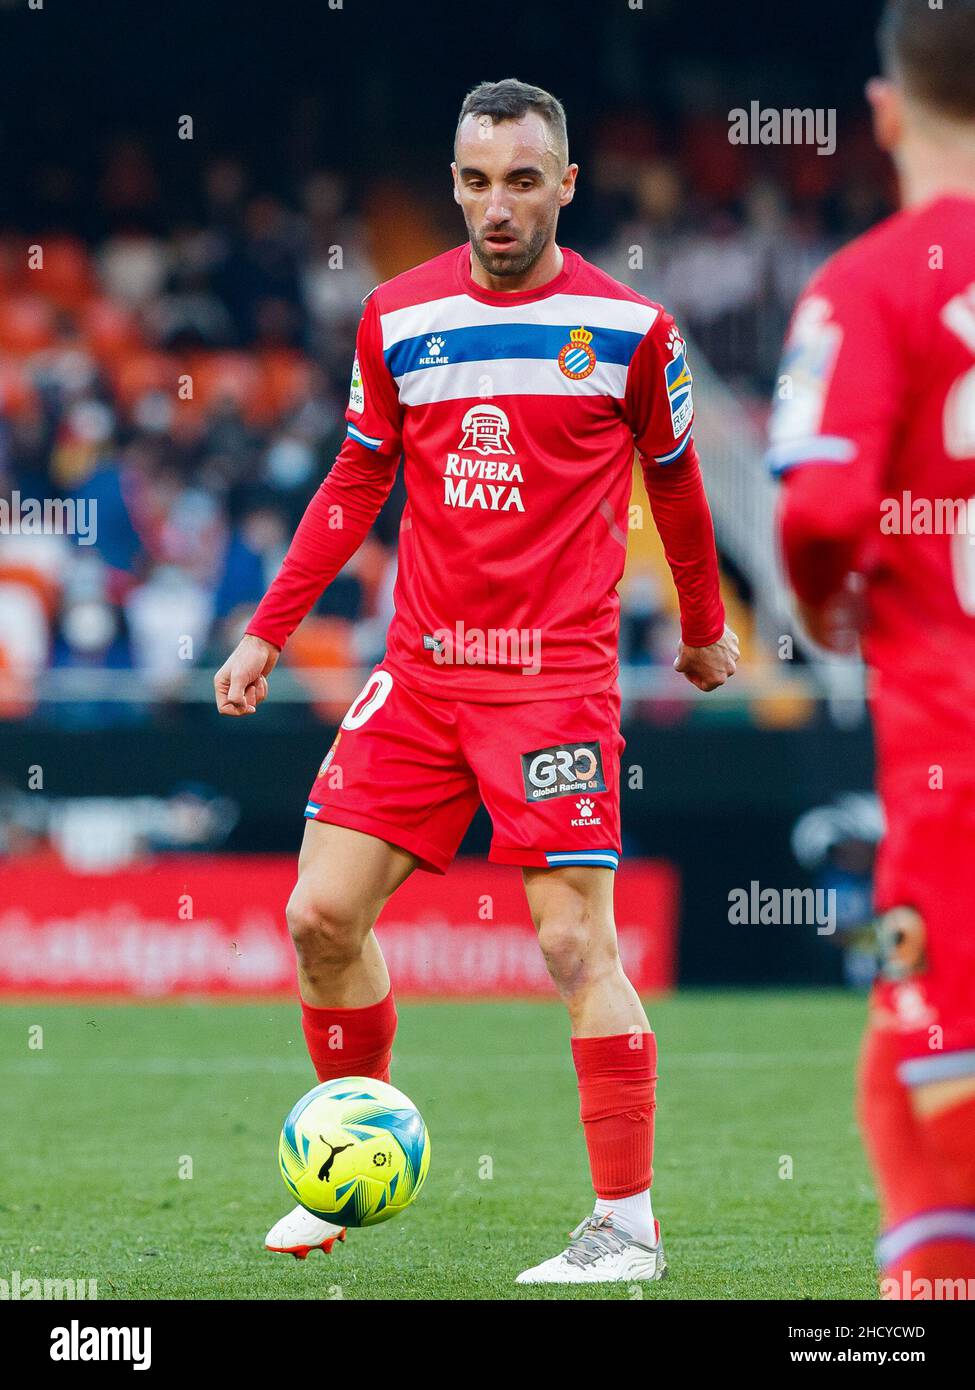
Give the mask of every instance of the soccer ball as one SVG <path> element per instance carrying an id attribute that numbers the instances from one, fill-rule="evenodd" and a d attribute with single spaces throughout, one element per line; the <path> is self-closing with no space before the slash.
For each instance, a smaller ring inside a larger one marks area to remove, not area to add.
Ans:
<path id="1" fill-rule="evenodd" d="M 430 1141 L 423 1118 L 408 1097 L 390 1085 L 372 1078 L 346 1077 L 319 1084 L 297 1102 L 285 1120 L 279 1142 L 279 1164 L 287 1188 L 306 1210 L 335 1224 L 356 1227 L 379 1224 L 404 1210 L 417 1196 L 425 1180 L 430 1163 Z"/>

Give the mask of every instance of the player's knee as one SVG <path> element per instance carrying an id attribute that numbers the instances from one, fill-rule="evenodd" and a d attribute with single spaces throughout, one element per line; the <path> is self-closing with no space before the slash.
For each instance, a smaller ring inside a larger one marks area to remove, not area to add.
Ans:
<path id="1" fill-rule="evenodd" d="M 300 963 L 307 969 L 326 966 L 341 967 L 354 961 L 361 953 L 365 934 L 359 913 L 348 905 L 331 898 L 320 890 L 311 891 L 299 881 L 288 903 L 286 914 L 289 929 Z"/>
<path id="2" fill-rule="evenodd" d="M 615 967 L 617 960 L 615 948 L 601 943 L 600 934 L 594 934 L 592 921 L 583 914 L 564 913 L 550 919 L 543 919 L 538 925 L 538 941 L 550 976 L 562 994 L 572 994 Z"/>

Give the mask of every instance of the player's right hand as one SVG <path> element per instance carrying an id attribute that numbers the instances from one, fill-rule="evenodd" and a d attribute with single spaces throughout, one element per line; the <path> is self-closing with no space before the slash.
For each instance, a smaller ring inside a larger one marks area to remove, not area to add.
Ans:
<path id="1" fill-rule="evenodd" d="M 735 674 L 740 656 L 738 637 L 726 624 L 722 637 L 708 647 L 693 647 L 680 642 L 674 669 L 684 675 L 689 682 L 704 692 L 710 692 L 722 686 Z"/>
<path id="2" fill-rule="evenodd" d="M 276 664 L 280 655 L 278 648 L 260 638 L 248 634 L 243 637 L 237 647 L 213 678 L 217 709 L 220 714 L 234 716 L 253 714 L 268 694 L 268 677 Z"/>
<path id="3" fill-rule="evenodd" d="M 837 654 L 848 656 L 856 653 L 865 618 L 865 596 L 862 576 L 852 574 L 847 576 L 843 588 L 819 607 L 797 600 L 796 607 L 803 626 L 808 636 L 820 647 Z"/>

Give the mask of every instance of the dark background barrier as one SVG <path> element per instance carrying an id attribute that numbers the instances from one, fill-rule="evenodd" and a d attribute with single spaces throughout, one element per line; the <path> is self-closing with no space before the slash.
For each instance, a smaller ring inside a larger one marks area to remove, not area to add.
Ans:
<path id="1" fill-rule="evenodd" d="M 833 800 L 838 791 L 868 791 L 872 773 L 871 743 L 866 730 L 845 733 L 814 728 L 782 731 L 744 727 L 661 728 L 633 720 L 624 723 L 623 788 L 624 851 L 669 860 L 678 867 L 681 881 L 679 979 L 682 984 L 827 983 L 841 979 L 841 956 L 834 936 L 818 935 L 814 925 L 734 926 L 728 920 L 728 893 L 757 881 L 764 887 L 801 887 L 812 882 L 797 863 L 789 842 L 792 826 L 802 813 Z M 240 815 L 223 848 L 237 853 L 298 851 L 307 791 L 334 732 L 301 710 L 284 715 L 270 706 L 245 727 L 202 710 L 153 727 L 70 732 L 40 725 L 0 724 L 0 767 L 7 791 L 27 789 L 30 767 L 42 766 L 44 788 L 27 794 L 52 801 L 76 797 L 168 795 L 180 786 L 203 783 L 238 804 Z M 475 818 L 461 853 L 487 853 L 491 823 L 482 809 Z M 632 768 L 642 769 L 643 790 L 628 786 Z"/>

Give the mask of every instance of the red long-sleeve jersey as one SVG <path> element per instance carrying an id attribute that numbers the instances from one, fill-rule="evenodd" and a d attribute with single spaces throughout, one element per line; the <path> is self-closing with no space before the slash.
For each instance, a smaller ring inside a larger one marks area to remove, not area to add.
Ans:
<path id="1" fill-rule="evenodd" d="M 921 794 L 938 768 L 946 784 L 975 783 L 975 404 L 975 199 L 947 195 L 896 215 L 840 252 L 817 274 L 796 308 L 781 371 L 780 398 L 772 415 L 770 464 L 784 479 L 780 510 L 780 544 L 791 581 L 800 598 L 818 606 L 839 590 L 852 569 L 866 576 L 868 602 L 863 654 L 874 672 L 872 701 L 882 788 L 908 787 Z"/>
<path id="2" fill-rule="evenodd" d="M 380 285 L 367 299 L 358 334 L 348 409 L 348 438 L 300 525 L 282 568 L 247 629 L 280 648 L 322 591 L 360 544 L 391 488 L 402 455 L 407 496 L 399 540 L 395 608 L 384 664 L 405 683 L 430 694 L 475 701 L 543 698 L 600 691 L 617 675 L 618 585 L 623 571 L 634 446 L 640 454 L 650 503 L 678 589 L 684 642 L 701 647 L 717 641 L 725 627 L 712 525 L 693 442 L 692 382 L 684 343 L 670 315 L 566 249 L 560 274 L 538 290 L 492 293 L 473 282 L 467 244 Z M 531 673 L 512 656 L 521 648 L 482 641 L 490 632 L 533 633 Z M 467 642 L 495 656 L 472 664 Z"/>

